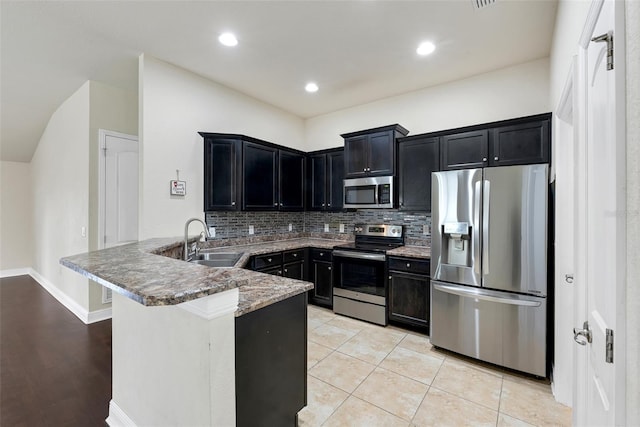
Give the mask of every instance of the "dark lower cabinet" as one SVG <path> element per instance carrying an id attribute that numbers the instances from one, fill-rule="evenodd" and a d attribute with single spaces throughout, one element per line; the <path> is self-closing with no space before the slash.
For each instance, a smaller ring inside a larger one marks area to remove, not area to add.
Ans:
<path id="1" fill-rule="evenodd" d="M 389 320 L 415 327 L 429 328 L 430 279 L 428 273 L 430 264 L 428 260 L 420 260 L 408 258 L 389 257 L 389 278 L 388 301 L 388 312 Z"/>
<path id="2" fill-rule="evenodd" d="M 333 280 L 332 267 L 332 251 L 327 249 L 311 248 L 309 258 L 309 281 L 314 282 L 314 288 L 309 293 L 309 301 L 315 304 L 331 308 L 333 304 L 332 293 Z"/>
<path id="3" fill-rule="evenodd" d="M 265 426 L 297 426 L 297 414 L 307 403 L 307 299 L 304 293 L 235 318 L 236 421 L 236 426 L 246 427 Z"/>

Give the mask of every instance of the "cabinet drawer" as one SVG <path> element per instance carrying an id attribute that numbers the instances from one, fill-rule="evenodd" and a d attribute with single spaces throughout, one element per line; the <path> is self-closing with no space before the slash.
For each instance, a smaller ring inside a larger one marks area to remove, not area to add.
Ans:
<path id="1" fill-rule="evenodd" d="M 278 266 L 282 265 L 282 255 L 281 251 L 276 253 L 272 253 L 263 255 L 255 256 L 253 266 L 253 270 L 260 270 L 271 267 Z"/>
<path id="2" fill-rule="evenodd" d="M 417 274 L 421 274 L 430 275 L 430 260 L 426 260 L 413 258 L 406 258 L 388 257 L 388 263 L 389 270 L 403 271 Z"/>
<path id="3" fill-rule="evenodd" d="M 284 252 L 283 253 L 283 262 L 286 263 L 304 260 L 304 249 L 300 249 L 296 250 Z"/>
<path id="4" fill-rule="evenodd" d="M 319 249 L 313 248 L 310 252 L 310 256 L 311 260 L 316 261 L 325 261 L 329 262 L 332 261 L 332 250 L 330 249 Z"/>

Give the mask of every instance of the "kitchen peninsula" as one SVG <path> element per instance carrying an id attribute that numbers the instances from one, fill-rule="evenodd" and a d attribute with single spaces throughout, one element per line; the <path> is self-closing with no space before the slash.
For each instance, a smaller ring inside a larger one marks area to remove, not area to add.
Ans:
<path id="1" fill-rule="evenodd" d="M 251 425 L 251 418 L 287 420 L 287 424 L 295 425 L 297 412 L 306 404 L 306 292 L 314 286 L 307 282 L 264 274 L 239 268 L 213 268 L 180 260 L 182 240 L 166 238 L 147 240 L 127 245 L 63 258 L 61 264 L 113 290 L 112 315 L 113 363 L 112 398 L 107 422 L 112 426 L 127 425 L 212 425 L 218 426 Z M 252 254 L 246 251 L 235 267 L 242 267 Z M 314 246 L 331 244 L 313 241 Z"/>

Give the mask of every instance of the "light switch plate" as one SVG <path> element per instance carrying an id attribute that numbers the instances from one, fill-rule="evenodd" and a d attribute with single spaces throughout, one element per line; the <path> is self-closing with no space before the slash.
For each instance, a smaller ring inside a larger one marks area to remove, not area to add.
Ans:
<path id="1" fill-rule="evenodd" d="M 249 225 L 249 229 L 248 231 L 249 235 L 253 235 L 254 233 L 254 227 L 253 225 Z"/>
<path id="2" fill-rule="evenodd" d="M 340 233 L 344 233 L 345 232 L 345 228 L 344 224 L 339 224 L 339 231 Z"/>
<path id="3" fill-rule="evenodd" d="M 426 235 L 430 235 L 431 233 L 431 229 L 430 225 L 426 224 L 424 224 L 423 227 L 423 234 Z"/>
<path id="4" fill-rule="evenodd" d="M 288 225 L 288 230 L 291 232 L 293 229 L 293 227 L 291 223 Z"/>
<path id="5" fill-rule="evenodd" d="M 329 232 L 329 224 L 324 224 L 324 232 Z"/>
<path id="6" fill-rule="evenodd" d="M 215 227 L 209 227 L 209 231 L 210 237 L 214 238 L 215 237 L 215 233 L 216 233 Z"/>

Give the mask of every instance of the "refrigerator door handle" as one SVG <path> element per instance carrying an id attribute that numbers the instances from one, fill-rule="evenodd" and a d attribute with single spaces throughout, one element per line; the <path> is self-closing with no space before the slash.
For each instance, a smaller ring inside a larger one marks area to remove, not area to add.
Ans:
<path id="1" fill-rule="evenodd" d="M 489 240 L 490 232 L 489 228 L 490 208 L 490 181 L 485 179 L 483 182 L 484 191 L 483 192 L 483 211 L 482 226 L 483 234 L 482 239 L 483 241 L 482 258 L 483 276 L 489 274 Z"/>
<path id="2" fill-rule="evenodd" d="M 540 299 L 535 300 L 525 299 L 521 299 L 526 297 L 519 295 L 519 298 L 515 298 L 507 295 L 503 296 L 498 296 L 489 294 L 479 289 L 469 289 L 460 287 L 434 283 L 433 285 L 434 289 L 442 292 L 475 299 L 500 303 L 519 306 L 538 307 L 541 305 Z"/>
<path id="3" fill-rule="evenodd" d="M 481 181 L 477 181 L 475 184 L 474 193 L 474 202 L 473 206 L 474 210 L 473 235 L 473 257 L 474 271 L 476 275 L 481 275 L 480 254 L 480 233 L 479 229 L 480 225 L 481 201 L 482 192 L 481 189 Z M 481 280 L 481 276 L 479 279 Z"/>

